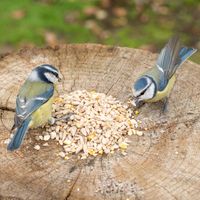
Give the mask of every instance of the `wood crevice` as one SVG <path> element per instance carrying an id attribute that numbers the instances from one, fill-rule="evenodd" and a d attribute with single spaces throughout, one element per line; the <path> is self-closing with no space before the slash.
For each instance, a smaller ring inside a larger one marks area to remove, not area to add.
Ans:
<path id="1" fill-rule="evenodd" d="M 127 155 L 123 156 L 117 152 L 110 156 L 105 155 L 101 158 L 94 158 L 92 162 L 79 160 L 75 156 L 64 162 L 57 154 L 61 151 L 61 147 L 55 142 L 49 142 L 49 146 L 44 148 L 41 141 L 36 141 L 35 136 L 43 132 L 41 128 L 29 132 L 22 147 L 19 151 L 20 156 L 15 153 L 8 153 L 4 141 L 8 137 L 8 133 L 5 129 L 5 125 L 9 127 L 13 121 L 15 99 L 20 85 L 25 79 L 30 71 L 36 66 L 47 61 L 60 69 L 64 81 L 58 86 L 59 94 L 81 89 L 107 93 L 124 102 L 130 94 L 132 84 L 140 74 L 155 63 L 156 56 L 146 51 L 122 47 L 113 48 L 109 46 L 90 44 L 78 44 L 44 48 L 25 48 L 18 52 L 5 55 L 0 58 L 0 81 L 2 85 L 0 89 L 0 131 L 0 200 L 15 199 L 21 200 L 29 198 L 30 200 L 51 199 L 83 200 L 92 199 L 96 200 L 140 199 L 146 200 L 157 199 L 167 199 L 171 200 L 178 199 L 188 199 L 199 200 L 200 176 L 199 166 L 200 160 L 200 136 L 199 132 L 200 120 L 200 102 L 199 97 L 200 79 L 200 66 L 191 62 L 187 62 L 177 71 L 178 77 L 174 88 L 170 96 L 169 111 L 166 116 L 160 115 L 159 104 L 149 104 L 143 107 L 139 111 L 138 119 L 142 122 L 140 128 L 145 134 L 140 137 L 134 135 L 130 137 L 130 143 L 127 149 Z M 132 196 L 127 196 L 126 192 L 115 193 L 124 187 Z M 113 191 L 110 189 L 105 193 L 110 182 L 116 186 Z M 41 145 L 40 151 L 33 150 L 36 143 Z M 12 73 L 15 69 L 19 73 Z"/>
<path id="2" fill-rule="evenodd" d="M 81 168 L 77 176 L 70 189 L 68 193 L 64 199 L 66 200 L 70 200 L 69 199 L 71 196 L 74 189 L 79 178 L 81 174 L 82 169 Z"/>

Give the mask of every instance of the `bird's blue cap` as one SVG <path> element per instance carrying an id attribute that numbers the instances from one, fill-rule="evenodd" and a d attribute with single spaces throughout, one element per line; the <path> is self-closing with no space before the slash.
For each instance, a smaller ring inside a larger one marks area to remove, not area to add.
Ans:
<path id="1" fill-rule="evenodd" d="M 135 82 L 134 87 L 134 89 L 137 91 L 139 91 L 145 88 L 148 84 L 147 79 L 144 77 L 143 77 L 139 79 Z"/>

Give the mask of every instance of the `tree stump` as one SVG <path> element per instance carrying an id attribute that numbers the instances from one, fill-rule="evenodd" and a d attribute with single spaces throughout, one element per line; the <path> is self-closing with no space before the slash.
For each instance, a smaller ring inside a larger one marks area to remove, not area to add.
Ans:
<path id="1" fill-rule="evenodd" d="M 40 151 L 34 151 L 35 137 L 41 129 L 29 131 L 22 147 L 18 152 L 7 152 L 4 142 L 9 136 L 13 120 L 16 96 L 19 88 L 26 78 L 31 69 L 41 64 L 48 63 L 58 67 L 64 77 L 64 81 L 58 87 L 59 93 L 66 93 L 79 89 L 93 90 L 111 95 L 122 101 L 126 101 L 131 91 L 132 84 L 141 72 L 154 65 L 157 55 L 146 51 L 127 48 L 112 47 L 90 44 L 68 45 L 52 49 L 24 49 L 19 52 L 6 55 L 0 59 L 0 114 L 1 118 L 0 123 L 0 199 L 46 200 L 50 199 L 89 200 L 120 200 L 147 200 L 164 199 L 169 200 L 182 199 L 200 200 L 200 79 L 200 66 L 188 61 L 178 70 L 176 84 L 171 94 L 167 114 L 163 115 L 160 108 L 160 103 L 147 104 L 142 107 L 138 117 L 142 122 L 141 128 L 144 132 L 144 136 L 140 137 L 135 135 L 130 137 L 131 143 L 128 148 L 126 157 L 118 153 L 112 155 L 78 160 L 76 155 L 69 160 L 63 160 L 55 155 L 62 149 L 53 142 L 47 147 L 41 147 Z"/>

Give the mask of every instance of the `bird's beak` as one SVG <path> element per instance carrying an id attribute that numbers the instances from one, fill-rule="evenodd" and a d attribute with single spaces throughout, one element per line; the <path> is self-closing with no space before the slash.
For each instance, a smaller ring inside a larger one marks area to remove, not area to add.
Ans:
<path id="1" fill-rule="evenodd" d="M 63 78 L 62 74 L 60 73 L 59 72 L 58 81 L 59 82 L 61 82 Z"/>
<path id="2" fill-rule="evenodd" d="M 132 102 L 133 106 L 137 108 L 139 108 L 143 103 L 143 101 L 141 99 L 137 98 L 135 98 Z"/>

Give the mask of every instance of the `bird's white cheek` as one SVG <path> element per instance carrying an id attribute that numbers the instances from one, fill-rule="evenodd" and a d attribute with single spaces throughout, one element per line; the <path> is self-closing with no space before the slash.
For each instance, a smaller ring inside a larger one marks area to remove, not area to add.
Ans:
<path id="1" fill-rule="evenodd" d="M 146 90 L 144 94 L 139 97 L 143 100 L 147 100 L 150 99 L 154 97 L 155 89 L 155 85 L 152 83 L 148 89 Z"/>
<path id="2" fill-rule="evenodd" d="M 49 81 L 53 83 L 57 83 L 58 81 L 57 77 L 52 74 L 51 74 L 47 72 L 48 73 L 44 73 L 46 77 Z"/>

